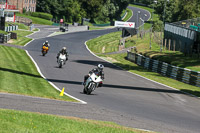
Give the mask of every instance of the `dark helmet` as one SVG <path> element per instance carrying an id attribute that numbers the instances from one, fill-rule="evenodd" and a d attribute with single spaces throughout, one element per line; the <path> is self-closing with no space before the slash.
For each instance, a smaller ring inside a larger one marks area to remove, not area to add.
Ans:
<path id="1" fill-rule="evenodd" d="M 102 64 L 98 64 L 98 66 L 97 66 L 99 70 L 103 70 L 104 66 Z"/>

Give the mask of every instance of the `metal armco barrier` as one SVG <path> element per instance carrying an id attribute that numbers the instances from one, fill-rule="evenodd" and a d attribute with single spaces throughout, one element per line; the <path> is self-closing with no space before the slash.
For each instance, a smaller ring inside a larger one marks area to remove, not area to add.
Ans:
<path id="1" fill-rule="evenodd" d="M 189 70 L 191 69 L 182 68 L 171 65 L 164 62 L 158 61 L 159 60 L 154 60 L 139 54 L 128 52 L 127 53 L 127 60 L 131 61 L 137 64 L 138 65 L 142 66 L 147 69 L 152 71 L 155 72 L 159 73 L 163 75 L 185 83 L 199 87 L 200 87 L 200 72 Z"/>
<path id="2" fill-rule="evenodd" d="M 5 27 L 5 31 L 7 32 L 11 31 L 18 30 L 18 25 L 15 25 L 11 26 Z"/>
<path id="3" fill-rule="evenodd" d="M 8 35 L 2 34 L 0 34 L 0 43 L 7 43 L 11 38 L 11 33 L 6 34 Z"/>

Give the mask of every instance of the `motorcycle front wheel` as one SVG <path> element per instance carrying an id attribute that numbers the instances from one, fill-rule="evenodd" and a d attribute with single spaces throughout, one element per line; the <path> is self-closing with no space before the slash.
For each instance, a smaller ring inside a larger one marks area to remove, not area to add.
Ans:
<path id="1" fill-rule="evenodd" d="M 44 51 L 42 51 L 42 55 L 45 56 L 46 52 Z"/>
<path id="2" fill-rule="evenodd" d="M 62 68 L 63 62 L 60 62 L 59 64 L 59 68 Z"/>

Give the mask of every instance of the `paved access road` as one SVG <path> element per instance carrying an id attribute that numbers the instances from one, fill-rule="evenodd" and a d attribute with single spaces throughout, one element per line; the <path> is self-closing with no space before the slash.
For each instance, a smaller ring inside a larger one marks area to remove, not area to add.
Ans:
<path id="1" fill-rule="evenodd" d="M 115 29 L 108 30 L 86 31 L 72 33 L 46 38 L 43 38 L 35 40 L 25 47 L 37 63 L 45 77 L 61 89 L 65 86 L 65 92 L 82 100 L 87 102 L 87 105 L 70 103 L 66 102 L 45 99 L 14 95 L 8 95 L 0 94 L 0 108 L 6 108 L 53 114 L 73 116 L 90 119 L 104 120 L 113 121 L 126 126 L 168 133 L 199 133 L 200 129 L 199 125 L 200 121 L 200 103 L 198 98 L 193 97 L 143 78 L 120 69 L 117 67 L 107 62 L 92 55 L 87 49 L 85 45 L 85 41 L 113 31 L 118 31 Z M 105 67 L 105 80 L 103 88 L 98 88 L 90 95 L 86 95 L 82 93 L 83 85 L 82 87 L 81 83 L 85 74 L 101 62 Z M 56 54 L 63 46 L 67 46 L 69 53 L 69 59 L 65 66 L 61 69 L 57 68 L 56 58 Z M 41 56 L 41 43 L 48 39 L 51 44 L 51 48 L 46 57 Z"/>

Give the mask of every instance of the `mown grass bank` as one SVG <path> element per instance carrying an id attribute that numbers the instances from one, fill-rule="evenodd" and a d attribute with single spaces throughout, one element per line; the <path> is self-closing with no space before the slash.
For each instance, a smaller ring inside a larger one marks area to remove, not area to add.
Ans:
<path id="1" fill-rule="evenodd" d="M 33 24 L 37 24 L 46 25 L 51 25 L 54 23 L 52 21 L 44 19 L 31 16 L 30 16 L 23 14 L 17 13 L 16 16 L 19 16 L 28 18 L 32 20 Z"/>
<path id="2" fill-rule="evenodd" d="M 146 133 L 148 132 L 144 131 L 123 127 L 111 122 L 104 122 L 89 120 L 72 117 L 57 116 L 53 115 L 49 115 L 37 113 L 31 113 L 20 111 L 8 110 L 0 109 L 0 126 L 1 132 L 10 133 L 16 132 L 21 133 L 29 132 L 30 133 L 64 133 L 62 132 L 71 133 Z"/>
<path id="3" fill-rule="evenodd" d="M 8 43 L 16 45 L 24 46 L 24 45 L 33 39 L 26 37 L 26 36 L 31 34 L 34 32 L 31 31 L 17 30 L 13 31 L 11 31 L 17 34 L 17 39 L 11 39 Z"/>
<path id="4" fill-rule="evenodd" d="M 59 96 L 60 91 L 58 91 L 49 84 L 46 80 L 41 77 L 31 59 L 29 58 L 24 50 L 0 45 L 0 92 L 12 93 L 26 95 L 33 96 L 42 97 L 61 100 L 77 102 L 77 101 L 67 96 Z M 27 43 L 32 40 L 31 38 L 27 38 L 26 36 L 32 34 L 33 32 L 25 30 L 28 27 L 24 26 L 26 25 L 20 24 L 19 28 L 22 30 L 11 31 L 17 33 L 17 39 L 11 39 L 9 42 L 10 44 L 23 46 Z"/>
<path id="5" fill-rule="evenodd" d="M 0 46 L 0 78 L 1 76 L 0 85 L 0 91 L 3 92 L 19 94 L 34 96 L 56 99 L 70 101 L 75 101 L 75 100 L 66 96 L 59 96 L 60 91 L 58 91 L 54 88 L 44 79 L 43 79 L 37 71 L 35 66 L 24 50 L 11 47 L 4 46 Z"/>
<path id="6" fill-rule="evenodd" d="M 128 21 L 130 19 L 133 14 L 132 10 L 127 8 L 126 12 L 127 10 L 127 14 L 123 20 L 124 21 Z"/>
<path id="7" fill-rule="evenodd" d="M 21 29 L 25 30 L 29 30 L 29 26 L 25 25 L 21 23 L 13 22 L 6 22 L 6 26 L 5 24 L 6 27 L 10 25 L 18 25 L 18 28 Z"/>

